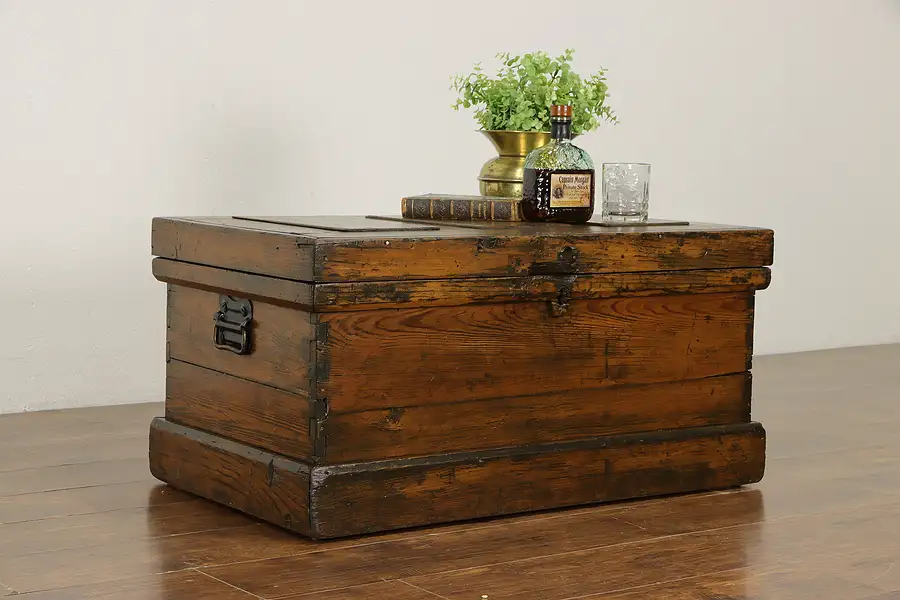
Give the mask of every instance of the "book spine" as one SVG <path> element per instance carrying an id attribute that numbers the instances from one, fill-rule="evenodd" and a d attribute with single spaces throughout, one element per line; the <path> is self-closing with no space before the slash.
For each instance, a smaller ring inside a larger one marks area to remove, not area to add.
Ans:
<path id="1" fill-rule="evenodd" d="M 485 199 L 424 198 L 423 198 L 402 198 L 401 213 L 403 218 L 422 220 L 495 221 L 522 221 L 520 202 L 516 199 L 505 200 Z"/>

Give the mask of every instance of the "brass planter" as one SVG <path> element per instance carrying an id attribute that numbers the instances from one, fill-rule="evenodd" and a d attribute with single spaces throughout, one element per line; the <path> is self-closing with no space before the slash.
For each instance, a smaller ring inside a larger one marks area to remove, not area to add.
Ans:
<path id="1" fill-rule="evenodd" d="M 501 131 L 481 131 L 493 143 L 499 155 L 489 160 L 482 166 L 479 178 L 480 194 L 484 196 L 517 197 L 521 199 L 525 158 L 529 152 L 546 144 L 550 141 L 550 132 Z"/>

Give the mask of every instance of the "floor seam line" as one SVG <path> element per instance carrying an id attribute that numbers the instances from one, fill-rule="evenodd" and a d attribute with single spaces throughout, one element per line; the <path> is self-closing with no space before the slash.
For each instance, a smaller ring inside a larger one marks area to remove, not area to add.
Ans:
<path id="1" fill-rule="evenodd" d="M 421 591 L 441 599 L 444 600 L 449 600 L 449 599 L 441 595 L 426 589 L 413 584 L 403 579 L 396 579 L 392 581 L 397 581 L 401 583 Z"/>
<path id="2" fill-rule="evenodd" d="M 606 595 L 635 591 L 652 587 L 664 584 L 670 584 L 702 578 L 720 574 L 743 570 L 748 568 L 747 567 L 736 567 L 732 569 L 727 569 L 685 577 L 662 580 L 642 585 L 619 588 L 607 591 L 584 595 L 569 596 L 559 600 L 588 600 L 591 598 L 601 598 Z"/>
<path id="3" fill-rule="evenodd" d="M 358 583 L 350 585 L 343 585 L 339 587 L 330 587 L 316 590 L 297 593 L 289 593 L 286 595 L 268 596 L 265 600 L 290 600 L 318 596 L 322 594 L 329 594 L 340 591 L 358 588 L 389 582 L 394 580 L 376 576 L 378 579 L 362 583 Z"/>
<path id="4" fill-rule="evenodd" d="M 225 531 L 263 526 L 259 523 L 250 523 L 245 525 L 237 525 L 229 527 L 223 527 L 199 530 L 189 532 L 137 538 L 133 538 L 100 542 L 76 546 L 31 551 L 14 555 L 23 557 L 34 556 L 54 552 L 69 552 L 84 549 L 90 549 L 117 543 L 123 543 L 137 539 L 141 541 L 153 541 L 221 531 Z"/>
<path id="5" fill-rule="evenodd" d="M 12 525 L 28 523 L 33 523 L 41 521 L 74 517 L 80 517 L 132 510 L 140 510 L 147 507 L 124 507 L 105 510 L 101 510 L 89 512 L 54 515 L 28 519 L 7 521 L 0 524 L 5 525 Z M 194 498 L 187 499 L 155 505 L 151 505 L 150 508 L 157 506 L 168 506 L 177 504 L 181 504 L 189 502 L 201 502 L 201 500 Z"/>
<path id="6" fill-rule="evenodd" d="M 619 542 L 612 544 L 588 547 L 556 553 L 485 564 L 476 566 L 453 569 L 431 573 L 424 573 L 420 576 L 437 575 L 442 575 L 486 568 L 491 568 L 546 559 L 552 557 L 560 557 L 600 550 L 607 550 L 632 545 L 656 543 L 662 540 L 698 535 L 750 526 L 765 522 L 777 522 L 797 518 L 809 517 L 804 513 L 771 519 L 763 519 L 719 527 L 661 535 L 636 540 Z M 855 508 L 837 511 L 826 511 L 839 513 L 857 510 Z"/>
<path id="7" fill-rule="evenodd" d="M 0 582 L 0 591 L 4 591 L 5 590 L 12 593 L 10 594 L 14 596 L 19 594 L 18 593 L 15 589 L 14 589 L 7 585 L 1 581 Z"/>
<path id="8" fill-rule="evenodd" d="M 90 489 L 93 488 L 115 485 L 120 485 L 143 482 L 149 480 L 146 478 L 142 478 L 140 479 L 110 482 L 99 484 L 54 488 L 43 490 L 37 490 L 17 493 L 0 496 L 0 498 L 12 498 L 27 495 L 35 495 L 39 494 L 60 492 L 72 490 Z"/>
<path id="9" fill-rule="evenodd" d="M 79 462 L 69 462 L 49 465 L 35 466 L 13 469 L 8 469 L 0 470 L 0 475 L 3 475 L 13 473 L 20 473 L 25 471 L 29 471 L 67 467 L 76 467 L 123 460 L 140 460 L 141 456 L 135 456 L 128 459 L 102 459 Z M 133 442 L 133 438 L 122 438 L 132 442 Z"/>
<path id="10" fill-rule="evenodd" d="M 253 598 L 264 600 L 262 597 L 245 590 L 220 579 L 205 572 L 196 567 L 189 570 L 191 570 L 198 573 L 203 576 L 207 577 L 231 588 L 239 591 L 248 595 Z"/>

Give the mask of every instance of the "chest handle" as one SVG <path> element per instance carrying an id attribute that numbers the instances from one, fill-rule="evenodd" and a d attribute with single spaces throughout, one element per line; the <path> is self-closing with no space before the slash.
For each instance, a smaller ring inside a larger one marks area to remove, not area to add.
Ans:
<path id="1" fill-rule="evenodd" d="M 214 322 L 213 343 L 216 348 L 233 352 L 237 354 L 249 354 L 251 345 L 251 330 L 253 313 L 251 300 L 225 295 L 220 295 L 220 308 L 213 316 Z"/>

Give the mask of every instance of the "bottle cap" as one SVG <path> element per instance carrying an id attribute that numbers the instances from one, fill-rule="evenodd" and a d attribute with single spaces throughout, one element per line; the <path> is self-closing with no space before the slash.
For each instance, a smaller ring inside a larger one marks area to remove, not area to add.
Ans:
<path id="1" fill-rule="evenodd" d="M 550 111 L 551 117 L 567 117 L 571 118 L 573 114 L 573 107 L 570 105 L 552 105 Z"/>

